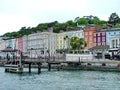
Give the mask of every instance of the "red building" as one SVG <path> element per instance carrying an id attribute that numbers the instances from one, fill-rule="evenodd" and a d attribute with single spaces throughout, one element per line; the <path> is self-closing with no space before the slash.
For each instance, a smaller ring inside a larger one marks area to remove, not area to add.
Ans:
<path id="1" fill-rule="evenodd" d="M 88 28 L 84 29 L 84 38 L 87 43 L 87 45 L 86 49 L 88 49 L 94 47 L 94 34 L 96 31 L 97 30 L 93 27 Z"/>
<path id="2" fill-rule="evenodd" d="M 18 50 L 23 51 L 23 41 L 22 37 L 18 37 L 17 40 L 18 38 Z"/>

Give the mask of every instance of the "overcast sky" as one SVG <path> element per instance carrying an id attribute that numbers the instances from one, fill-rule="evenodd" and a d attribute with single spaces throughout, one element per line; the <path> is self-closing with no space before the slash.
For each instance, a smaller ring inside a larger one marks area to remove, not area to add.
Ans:
<path id="1" fill-rule="evenodd" d="M 29 27 L 34 27 L 38 25 L 39 23 L 52 22 L 52 21 L 65 22 L 69 20 L 73 20 L 77 17 L 79 16 L 80 17 L 90 15 L 94 15 L 99 17 L 100 19 L 107 20 L 111 13 L 116 12 L 120 17 L 120 0 L 0 0 L 0 35 L 5 34 L 3 33 L 17 31 L 22 27 L 24 26 Z"/>

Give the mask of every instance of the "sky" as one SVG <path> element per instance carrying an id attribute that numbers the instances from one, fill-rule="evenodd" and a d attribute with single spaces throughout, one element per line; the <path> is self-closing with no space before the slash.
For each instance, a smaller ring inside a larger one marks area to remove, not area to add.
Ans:
<path id="1" fill-rule="evenodd" d="M 120 17 L 120 0 L 0 0 L 0 35 L 2 35 L 8 32 L 18 31 L 22 28 L 21 27 L 27 26 L 25 27 L 36 27 L 38 24 L 43 23 L 57 21 L 61 23 L 65 22 L 69 20 L 73 20 L 77 17 L 89 16 L 90 15 L 97 16 L 102 20 L 108 20 L 108 16 L 109 18 L 110 14 L 116 12 Z"/>

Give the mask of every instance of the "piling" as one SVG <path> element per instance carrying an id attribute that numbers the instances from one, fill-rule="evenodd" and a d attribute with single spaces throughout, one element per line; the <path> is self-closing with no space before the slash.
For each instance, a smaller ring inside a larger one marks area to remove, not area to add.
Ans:
<path id="1" fill-rule="evenodd" d="M 29 63 L 29 73 L 31 73 L 31 63 Z"/>

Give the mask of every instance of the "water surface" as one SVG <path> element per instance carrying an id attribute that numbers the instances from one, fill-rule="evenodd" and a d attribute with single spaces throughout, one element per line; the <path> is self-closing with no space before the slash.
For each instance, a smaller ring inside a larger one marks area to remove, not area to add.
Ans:
<path id="1" fill-rule="evenodd" d="M 49 71 L 46 69 L 42 69 L 42 70 L 41 74 L 37 74 L 37 69 L 32 69 L 32 73 L 30 74 L 28 73 L 28 69 L 25 69 L 25 72 L 21 74 L 9 73 L 5 73 L 4 71 L 4 67 L 0 67 L 0 90 L 120 90 L 120 72 L 109 72 L 97 71 L 93 71 L 75 70 L 59 70 L 61 71 L 53 70 Z"/>

